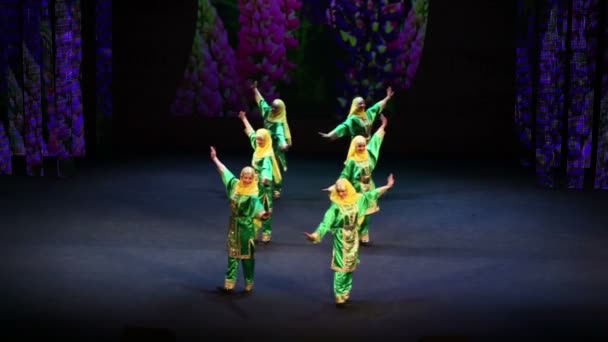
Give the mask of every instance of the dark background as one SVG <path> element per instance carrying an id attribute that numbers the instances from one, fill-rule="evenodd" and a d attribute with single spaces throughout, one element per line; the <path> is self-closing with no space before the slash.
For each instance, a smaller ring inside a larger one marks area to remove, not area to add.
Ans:
<path id="1" fill-rule="evenodd" d="M 383 155 L 401 158 L 474 158 L 515 160 L 516 141 L 513 124 L 516 2 L 507 2 L 434 0 L 430 2 L 428 25 L 421 64 L 411 89 L 395 94 Z M 113 23 L 114 63 L 115 138 L 113 154 L 203 152 L 210 143 L 216 145 L 221 152 L 251 152 L 238 119 L 220 119 L 172 117 L 168 112 L 190 51 L 196 18 L 197 1 L 190 0 L 177 2 L 157 1 L 115 2 Z M 295 142 L 290 155 L 342 156 L 348 143 L 347 138 L 331 143 L 320 138 L 316 132 L 330 130 L 340 122 L 329 111 L 324 119 L 298 112 L 292 105 L 289 109 L 289 120 Z M 294 85 L 292 91 L 307 92 Z M 254 128 L 262 123 L 253 120 Z"/>

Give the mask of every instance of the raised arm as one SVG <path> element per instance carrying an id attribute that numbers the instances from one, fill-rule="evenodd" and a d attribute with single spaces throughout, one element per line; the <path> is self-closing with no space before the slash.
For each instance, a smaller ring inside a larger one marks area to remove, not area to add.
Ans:
<path id="1" fill-rule="evenodd" d="M 381 111 L 384 110 L 385 107 L 388 102 L 392 97 L 394 94 L 392 87 L 388 87 L 386 93 L 386 97 L 380 101 L 378 102 Z"/>
<path id="2" fill-rule="evenodd" d="M 222 174 L 227 170 L 226 166 L 217 158 L 217 154 L 214 146 L 210 146 L 210 156 L 212 161 L 216 164 L 218 171 Z"/>
<path id="3" fill-rule="evenodd" d="M 371 138 L 367 145 L 367 149 L 370 156 L 372 170 L 375 167 L 378 160 L 381 146 L 384 138 L 386 125 L 387 125 L 387 118 L 383 115 L 381 115 L 381 120 L 382 124 L 377 130 Z"/>
<path id="4" fill-rule="evenodd" d="M 257 87 L 257 81 L 254 81 L 251 85 L 251 89 L 253 90 L 255 98 L 256 104 L 259 104 L 261 100 L 264 100 L 263 96 L 262 96 Z"/>
<path id="5" fill-rule="evenodd" d="M 387 184 L 386 184 L 383 186 L 379 187 L 376 189 L 379 193 L 379 196 L 383 195 L 387 191 L 394 186 L 394 177 L 392 173 L 388 176 L 387 180 Z"/>
<path id="6" fill-rule="evenodd" d="M 380 118 L 381 120 L 381 124 L 379 128 L 377 129 L 376 134 L 381 135 L 379 136 L 384 137 L 385 133 L 385 131 L 388 121 L 385 115 L 383 114 L 382 113 Z"/>
<path id="7" fill-rule="evenodd" d="M 245 128 L 245 134 L 249 137 L 254 131 L 253 127 L 251 125 L 248 120 L 244 111 L 240 111 L 239 113 L 239 117 L 243 123 L 243 124 Z"/>
<path id="8" fill-rule="evenodd" d="M 389 174 L 387 184 L 381 187 L 379 187 L 373 190 L 369 191 L 363 193 L 362 201 L 359 208 L 364 213 L 372 206 L 374 202 L 378 201 L 379 197 L 381 196 L 393 186 L 394 182 L 394 178 L 392 174 Z"/>
<path id="9" fill-rule="evenodd" d="M 215 164 L 222 178 L 222 180 L 226 188 L 227 194 L 229 197 L 232 189 L 238 180 L 235 177 L 229 169 L 217 158 L 217 154 L 215 148 L 212 146 L 210 146 L 210 156 L 212 160 Z"/>
<path id="10" fill-rule="evenodd" d="M 391 87 L 387 88 L 386 96 L 385 98 L 381 100 L 376 103 L 371 107 L 366 110 L 367 116 L 373 123 L 375 120 L 381 112 L 385 109 L 386 105 L 390 99 L 391 99 L 394 94 L 394 93 Z"/>

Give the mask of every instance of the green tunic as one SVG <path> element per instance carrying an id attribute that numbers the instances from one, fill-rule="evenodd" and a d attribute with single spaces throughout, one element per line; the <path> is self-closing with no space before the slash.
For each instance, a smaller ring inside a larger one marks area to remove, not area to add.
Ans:
<path id="1" fill-rule="evenodd" d="M 383 133 L 376 132 L 367 144 L 367 149 L 369 157 L 365 162 L 358 162 L 352 159 L 347 160 L 343 169 L 340 175 L 340 178 L 346 178 L 360 194 L 375 189 L 375 184 L 372 177 L 372 173 L 376 166 L 378 161 L 380 148 L 383 141 Z M 375 202 L 370 205 L 368 212 L 365 214 L 370 214 L 380 210 Z"/>
<path id="2" fill-rule="evenodd" d="M 314 233 L 318 235 L 318 243 L 328 231 L 334 235 L 333 241 L 332 260 L 331 267 L 334 271 L 343 272 L 353 272 L 356 268 L 359 261 L 359 221 L 365 214 L 372 202 L 376 202 L 380 194 L 380 190 L 376 189 L 362 195 L 355 204 L 340 206 L 334 202 L 326 212 L 322 221 Z"/>
<path id="3" fill-rule="evenodd" d="M 366 115 L 366 119 L 362 119 L 358 116 L 349 114 L 345 121 L 337 126 L 332 132 L 339 138 L 347 135 L 353 138 L 358 135 L 361 135 L 367 138 L 370 138 L 372 126 L 379 113 L 381 110 L 381 102 L 378 102 L 369 108 L 365 111 Z"/>
<path id="4" fill-rule="evenodd" d="M 273 206 L 273 166 L 272 157 L 266 156 L 255 162 L 252 161 L 252 166 L 258 176 L 259 197 L 266 211 L 270 210 Z M 256 132 L 254 130 L 249 137 L 252 146 L 255 152 L 257 146 L 256 137 Z M 264 221 L 265 230 L 271 229 L 269 227 L 271 219 Z M 268 184 L 266 185 L 262 184 L 264 179 L 268 179 Z"/>
<path id="5" fill-rule="evenodd" d="M 287 170 L 287 165 L 286 156 L 285 152 L 280 149 L 280 146 L 288 144 L 285 137 L 284 124 L 281 122 L 273 122 L 268 120 L 272 109 L 265 100 L 261 99 L 259 103 L 260 111 L 264 120 L 264 127 L 270 132 L 272 140 L 274 152 L 276 157 L 277 158 L 281 168 L 285 171 Z"/>
<path id="6" fill-rule="evenodd" d="M 257 195 L 236 195 L 235 191 L 238 180 L 227 168 L 222 174 L 222 179 L 226 187 L 226 193 L 230 201 L 231 213 L 229 221 L 227 242 L 228 256 L 232 258 L 241 259 L 249 259 L 253 257 L 255 232 L 253 218 L 258 216 L 264 209 Z"/>

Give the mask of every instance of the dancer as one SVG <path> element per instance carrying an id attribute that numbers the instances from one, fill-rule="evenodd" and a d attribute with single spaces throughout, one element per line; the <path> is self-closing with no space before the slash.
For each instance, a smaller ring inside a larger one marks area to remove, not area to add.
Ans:
<path id="1" fill-rule="evenodd" d="M 254 131 L 246 116 L 245 111 L 240 111 L 239 116 L 245 127 L 245 133 L 249 138 L 254 151 L 252 159 L 252 167 L 254 168 L 259 180 L 259 191 L 260 199 L 266 211 L 272 213 L 273 203 L 273 187 L 275 182 L 282 182 L 281 172 L 275 157 L 270 134 L 268 130 L 263 128 Z M 264 221 L 262 225 L 262 243 L 267 244 L 271 241 L 272 229 L 272 216 L 269 219 Z"/>
<path id="2" fill-rule="evenodd" d="M 224 286 L 216 288 L 223 294 L 233 294 L 236 282 L 239 260 L 241 260 L 245 282 L 244 292 L 248 294 L 253 290 L 255 265 L 255 245 L 254 241 L 255 233 L 254 220 L 267 220 L 271 213 L 265 210 L 259 199 L 258 192 L 258 185 L 254 169 L 250 167 L 243 168 L 240 174 L 240 179 L 237 179 L 225 165 L 221 163 L 217 156 L 215 148 L 210 146 L 210 159 L 215 163 L 226 188 L 226 193 L 230 202 L 231 212 L 228 229 L 227 243 L 228 255 L 228 265 L 225 277 Z"/>
<path id="3" fill-rule="evenodd" d="M 379 113 L 383 111 L 387 103 L 392 97 L 394 93 L 391 87 L 388 87 L 386 93 L 386 97 L 366 110 L 366 105 L 364 99 L 361 97 L 357 97 L 352 100 L 350 111 L 345 121 L 328 133 L 318 132 L 322 137 L 334 140 L 346 136 L 350 136 L 352 138 L 358 135 L 361 135 L 368 139 L 370 138 L 372 126 Z"/>
<path id="4" fill-rule="evenodd" d="M 387 125 L 387 118 L 381 114 L 381 125 L 368 142 L 363 136 L 359 135 L 352 139 L 350 145 L 344 167 L 341 173 L 340 177 L 349 180 L 357 192 L 364 193 L 372 190 L 376 187 L 372 177 L 372 173 L 376 166 L 379 156 L 380 149 L 385 133 L 385 129 Z M 369 215 L 379 211 L 379 207 L 375 201 L 370 201 L 370 205 L 360 226 L 360 233 L 359 235 L 362 246 L 368 246 L 370 242 L 369 233 Z"/>
<path id="5" fill-rule="evenodd" d="M 314 233 L 304 233 L 310 242 L 319 243 L 327 232 L 331 232 L 333 236 L 333 246 L 331 268 L 334 272 L 333 286 L 336 306 L 343 309 L 350 296 L 354 272 L 359 262 L 359 224 L 371 202 L 376 200 L 394 185 L 394 176 L 389 174 L 386 185 L 362 194 L 358 193 L 347 179 L 340 178 L 330 189 L 330 199 L 332 203 L 330 207 L 326 212 L 322 221 Z"/>
<path id="6" fill-rule="evenodd" d="M 267 103 L 257 88 L 257 80 L 250 85 L 254 93 L 255 99 L 264 120 L 264 126 L 271 134 L 274 152 L 280 166 L 283 172 L 287 171 L 286 151 L 292 146 L 292 139 L 290 129 L 287 120 L 285 103 L 280 99 L 273 100 L 271 106 Z M 282 193 L 282 181 L 275 180 L 273 195 L 274 199 L 279 199 Z"/>

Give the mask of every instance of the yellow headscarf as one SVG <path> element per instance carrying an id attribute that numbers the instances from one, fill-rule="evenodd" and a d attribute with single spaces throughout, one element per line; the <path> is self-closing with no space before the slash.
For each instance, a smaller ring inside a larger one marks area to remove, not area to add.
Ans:
<path id="1" fill-rule="evenodd" d="M 369 154 L 366 147 L 365 152 L 358 153 L 356 149 L 357 145 L 361 143 L 367 144 L 367 142 L 366 138 L 360 135 L 354 137 L 351 141 L 347 156 L 345 163 L 350 159 L 352 159 L 357 162 L 363 162 L 369 159 Z"/>
<path id="2" fill-rule="evenodd" d="M 282 179 L 281 172 L 274 154 L 271 137 L 269 132 L 267 129 L 261 128 L 256 131 L 256 137 L 262 137 L 264 141 L 264 147 L 262 147 L 256 143 L 256 148 L 254 152 L 252 160 L 252 164 L 254 164 L 261 159 L 267 156 L 271 157 L 273 165 L 273 176 L 276 182 L 280 182 Z"/>
<path id="3" fill-rule="evenodd" d="M 235 194 L 240 195 L 257 195 L 259 191 L 258 186 L 258 178 L 256 174 L 255 175 L 255 170 L 251 167 L 246 167 L 242 169 L 240 175 L 241 179 L 237 183 L 235 189 Z M 253 175 L 253 182 L 248 185 L 244 184 L 241 180 L 244 174 L 249 174 Z"/>
<path id="4" fill-rule="evenodd" d="M 330 188 L 330 200 L 334 203 L 341 205 L 351 205 L 355 203 L 362 195 L 358 193 L 351 183 L 345 178 L 339 178 L 333 187 Z M 337 191 L 338 187 L 344 187 L 346 191 L 346 195 L 342 199 L 339 195 Z"/>
<path id="5" fill-rule="evenodd" d="M 351 107 L 349 113 L 349 115 L 354 115 L 364 120 L 367 120 L 367 115 L 365 111 L 360 109 L 359 110 L 358 103 L 365 100 L 361 97 L 356 97 L 352 100 L 351 105 Z"/>
<path id="6" fill-rule="evenodd" d="M 286 114 L 286 107 L 284 103 L 281 99 L 274 99 L 273 103 L 278 109 L 277 113 L 271 112 L 267 119 L 269 122 L 283 123 L 284 129 L 285 138 L 288 145 L 292 145 L 292 139 L 289 126 L 287 121 Z"/>

